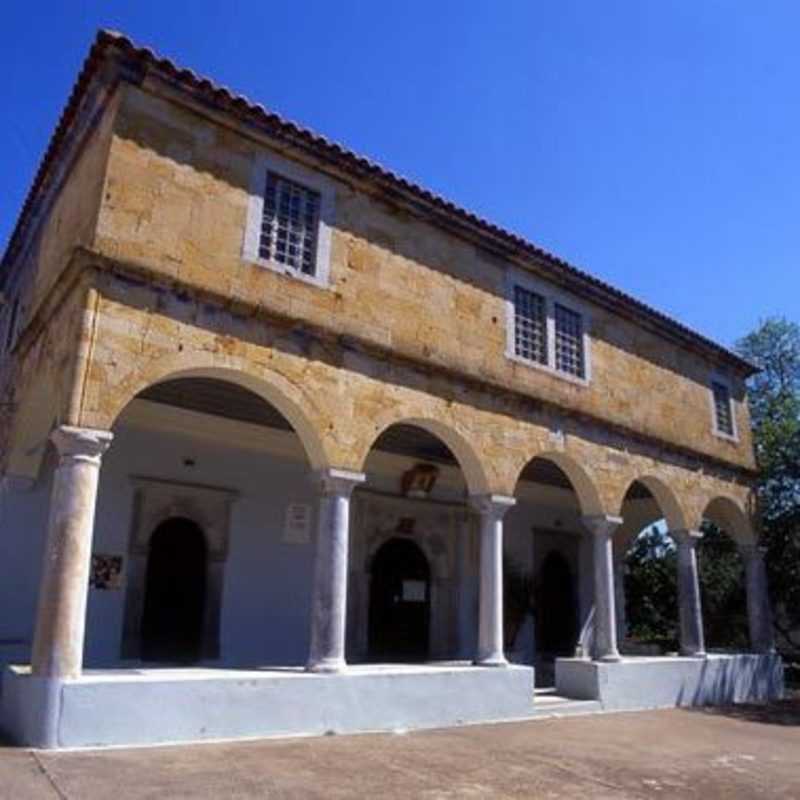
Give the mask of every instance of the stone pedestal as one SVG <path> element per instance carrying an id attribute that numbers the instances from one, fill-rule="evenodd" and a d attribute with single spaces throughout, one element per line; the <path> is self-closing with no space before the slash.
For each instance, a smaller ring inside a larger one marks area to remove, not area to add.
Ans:
<path id="1" fill-rule="evenodd" d="M 617 642 L 617 629 L 614 578 L 613 545 L 612 537 L 614 532 L 622 522 L 622 518 L 604 515 L 583 516 L 583 522 L 592 537 L 594 561 L 594 590 L 595 612 L 594 658 L 603 661 L 620 661 Z"/>
<path id="2" fill-rule="evenodd" d="M 32 657 L 32 670 L 35 677 L 62 679 L 79 677 L 82 667 L 86 608 L 95 508 L 101 458 L 114 437 L 110 432 L 63 426 L 56 429 L 51 436 L 60 457 L 54 476 Z"/>
<path id="3" fill-rule="evenodd" d="M 771 611 L 768 594 L 766 571 L 764 560 L 765 549 L 756 545 L 743 545 L 739 548 L 745 565 L 747 606 L 750 637 L 752 649 L 758 653 L 771 653 L 775 650 Z"/>
<path id="4" fill-rule="evenodd" d="M 476 664 L 483 666 L 508 666 L 504 651 L 503 630 L 503 517 L 508 509 L 515 504 L 514 498 L 497 495 L 487 495 L 470 497 L 471 505 L 480 513 L 480 574 L 478 652 L 475 660 Z"/>
<path id="5" fill-rule="evenodd" d="M 315 672 L 339 672 L 346 668 L 345 652 L 349 534 L 349 511 L 351 494 L 354 488 L 365 480 L 364 474 L 328 468 L 318 475 L 321 489 L 316 547 L 312 608 L 310 652 L 307 670 Z"/>
<path id="6" fill-rule="evenodd" d="M 678 550 L 677 556 L 679 613 L 680 623 L 680 655 L 700 657 L 705 656 L 704 634 L 696 550 L 697 543 L 702 537 L 702 532 L 695 530 L 671 531 L 672 538 L 676 541 Z"/>

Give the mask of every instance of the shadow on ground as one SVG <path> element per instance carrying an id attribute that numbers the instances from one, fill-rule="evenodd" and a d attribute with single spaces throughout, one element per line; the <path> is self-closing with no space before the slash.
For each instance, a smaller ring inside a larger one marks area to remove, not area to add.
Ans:
<path id="1" fill-rule="evenodd" d="M 691 713 L 698 713 L 713 716 L 723 716 L 740 720 L 764 724 L 784 726 L 800 726 L 800 691 L 795 691 L 786 699 L 765 704 L 742 704 L 720 707 L 706 707 L 685 709 Z"/>

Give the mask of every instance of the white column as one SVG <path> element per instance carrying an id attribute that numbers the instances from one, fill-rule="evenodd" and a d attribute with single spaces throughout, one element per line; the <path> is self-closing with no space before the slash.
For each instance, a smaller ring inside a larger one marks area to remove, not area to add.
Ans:
<path id="1" fill-rule="evenodd" d="M 44 678 L 66 679 L 78 677 L 82 671 L 86 609 L 95 509 L 101 457 L 110 444 L 114 434 L 107 431 L 61 426 L 52 433 L 51 438 L 59 453 L 59 463 L 54 474 L 32 659 L 33 675 Z"/>
<path id="2" fill-rule="evenodd" d="M 624 551 L 614 553 L 614 578 L 615 600 L 615 608 L 617 620 L 617 624 L 616 628 L 618 645 L 626 639 L 627 635 L 627 623 L 625 589 L 625 555 Z"/>
<path id="3" fill-rule="evenodd" d="M 766 549 L 753 544 L 738 546 L 744 562 L 746 577 L 746 591 L 750 640 L 752 649 L 759 653 L 769 653 L 774 652 L 775 646 L 764 556 Z"/>
<path id="4" fill-rule="evenodd" d="M 593 538 L 595 623 L 594 652 L 595 659 L 603 661 L 620 661 L 617 643 L 617 630 L 614 583 L 613 544 L 612 535 L 622 522 L 622 518 L 606 515 L 583 516 L 583 522 Z"/>
<path id="5" fill-rule="evenodd" d="M 697 560 L 696 547 L 703 534 L 699 530 L 688 530 L 671 531 L 670 534 L 677 543 L 678 594 L 680 626 L 680 651 L 682 655 L 701 657 L 705 656 L 704 632 Z"/>
<path id="6" fill-rule="evenodd" d="M 312 608 L 310 650 L 308 669 L 315 672 L 338 672 L 346 669 L 345 650 L 349 534 L 349 511 L 351 494 L 354 488 L 365 480 L 364 474 L 338 469 L 325 469 L 318 474 L 321 489 L 316 547 Z"/>
<path id="7" fill-rule="evenodd" d="M 471 496 L 470 502 L 480 515 L 480 571 L 478 648 L 475 663 L 481 666 L 507 666 L 504 650 L 503 631 L 503 515 L 516 502 L 514 498 L 500 495 Z"/>

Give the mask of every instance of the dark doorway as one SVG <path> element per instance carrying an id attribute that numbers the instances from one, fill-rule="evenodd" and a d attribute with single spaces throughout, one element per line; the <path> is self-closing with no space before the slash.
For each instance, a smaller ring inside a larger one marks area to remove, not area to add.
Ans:
<path id="1" fill-rule="evenodd" d="M 205 537 L 201 529 L 190 520 L 183 518 L 172 518 L 160 524 L 150 538 L 141 633 L 141 652 L 143 660 L 185 663 L 196 661 L 201 657 L 206 593 L 206 565 L 207 557 Z"/>
<path id="2" fill-rule="evenodd" d="M 415 662 L 427 660 L 429 651 L 430 585 L 430 569 L 425 555 L 415 543 L 407 539 L 394 538 L 385 543 L 377 552 L 372 562 L 369 607 L 369 659 L 375 661 Z"/>
<path id="3" fill-rule="evenodd" d="M 543 561 L 539 574 L 539 595 L 537 604 L 536 647 L 538 656 L 573 656 L 577 638 L 577 613 L 576 590 L 573 574 L 567 559 L 560 553 L 551 551 Z"/>

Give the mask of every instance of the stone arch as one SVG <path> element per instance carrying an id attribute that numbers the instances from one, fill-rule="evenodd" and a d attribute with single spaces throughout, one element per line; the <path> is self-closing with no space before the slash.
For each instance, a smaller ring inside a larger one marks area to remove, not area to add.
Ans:
<path id="1" fill-rule="evenodd" d="M 448 561 L 448 553 L 444 550 L 435 550 L 427 538 L 418 536 L 407 536 L 395 530 L 385 530 L 378 532 L 368 539 L 365 551 L 363 566 L 365 574 L 370 575 L 375 558 L 379 551 L 390 541 L 394 539 L 407 539 L 419 548 L 427 560 L 430 567 L 432 581 L 441 579 L 449 576 Z"/>
<path id="2" fill-rule="evenodd" d="M 442 441 L 451 451 L 462 471 L 469 493 L 474 495 L 490 493 L 491 489 L 486 471 L 478 453 L 466 437 L 449 425 L 435 418 L 416 416 L 399 416 L 376 426 L 376 431 L 369 445 L 364 448 L 357 462 L 359 471 L 364 471 L 367 458 L 380 436 L 389 428 L 395 425 L 407 425 L 419 427 Z"/>
<path id="3" fill-rule="evenodd" d="M 604 506 L 596 481 L 590 471 L 571 456 L 561 451 L 543 451 L 534 455 L 526 460 L 517 470 L 514 486 L 518 484 L 523 471 L 531 461 L 538 459 L 547 460 L 554 464 L 567 476 L 578 499 L 578 504 L 583 515 L 597 515 L 606 514 L 607 510 Z"/>
<path id="4" fill-rule="evenodd" d="M 713 498 L 706 505 L 702 515 L 702 519 L 707 519 L 718 526 L 740 546 L 755 544 L 757 539 L 751 519 L 747 511 L 734 499 L 726 496 L 721 495 Z"/>
<path id="5" fill-rule="evenodd" d="M 666 522 L 669 531 L 685 530 L 689 527 L 688 518 L 675 492 L 663 479 L 652 475 L 646 475 L 635 477 L 627 486 L 619 504 L 617 514 L 624 517 L 623 508 L 631 488 L 636 483 L 643 485 L 651 494 Z"/>
<path id="6" fill-rule="evenodd" d="M 321 469 L 331 466 L 333 461 L 328 455 L 318 420 L 322 415 L 313 405 L 311 401 L 299 387 L 278 373 L 270 371 L 264 378 L 234 366 L 201 366 L 187 367 L 175 364 L 175 359 L 163 359 L 159 364 L 158 375 L 148 374 L 148 380 L 142 379 L 125 387 L 116 404 L 105 416 L 104 423 L 110 430 L 130 402 L 142 391 L 152 385 L 183 378 L 211 378 L 235 384 L 256 394 L 276 409 L 284 416 L 300 439 L 306 454 L 313 469 Z"/>

